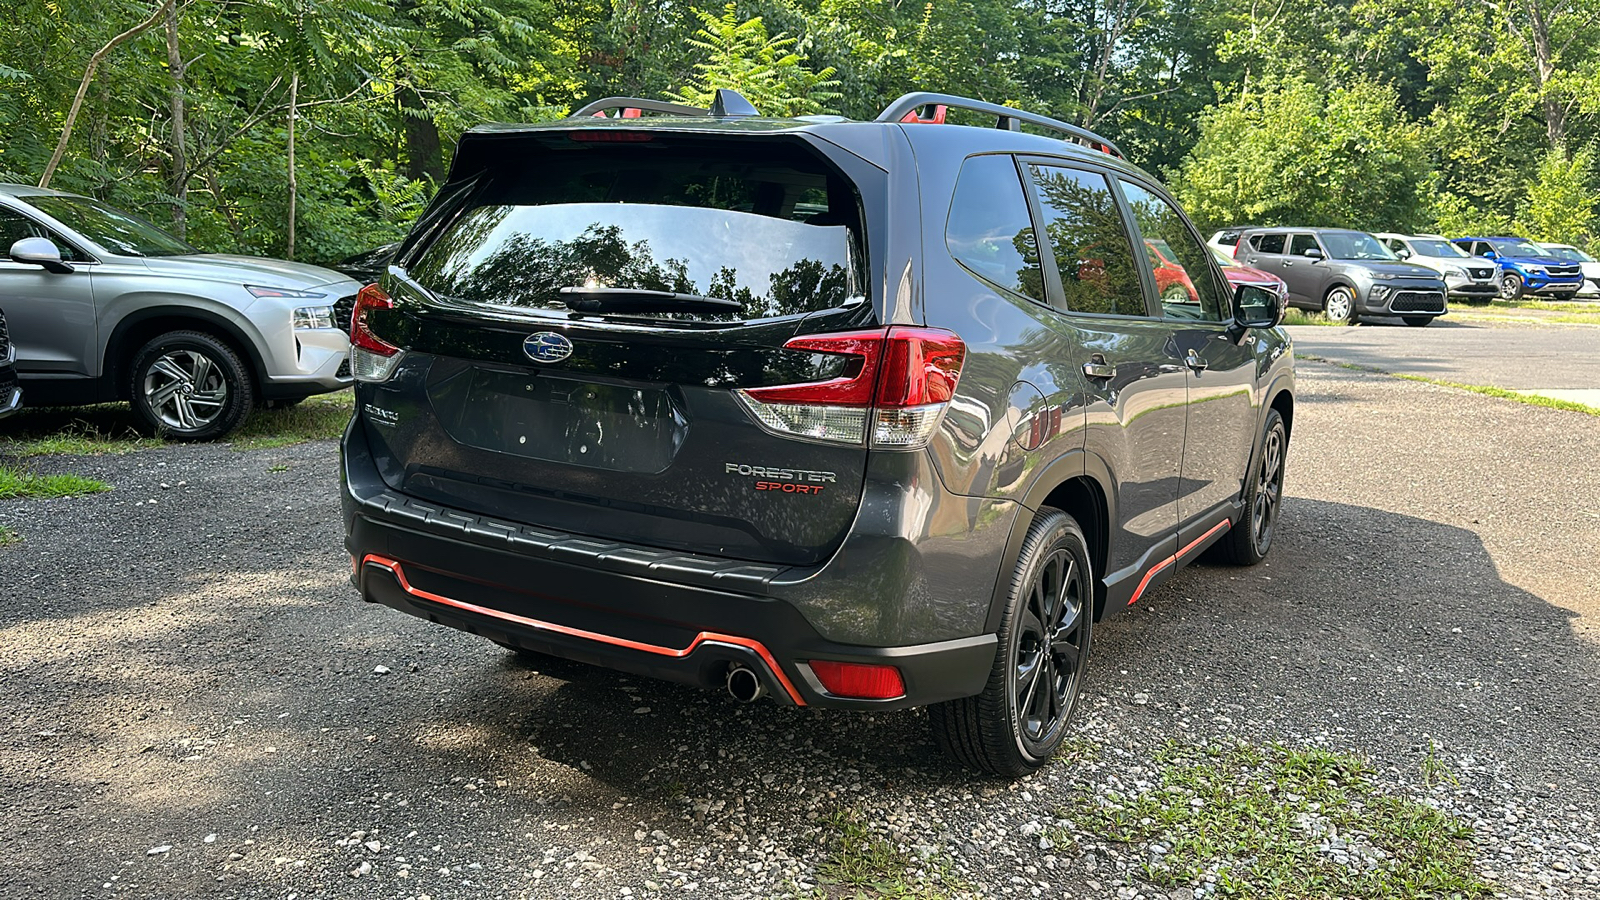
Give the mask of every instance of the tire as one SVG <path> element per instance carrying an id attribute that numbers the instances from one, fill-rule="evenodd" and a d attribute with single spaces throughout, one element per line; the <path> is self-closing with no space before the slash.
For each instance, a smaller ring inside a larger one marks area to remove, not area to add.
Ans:
<path id="1" fill-rule="evenodd" d="M 1245 491 L 1243 514 L 1209 556 L 1216 561 L 1234 565 L 1250 566 L 1261 562 L 1270 550 L 1282 499 L 1284 466 L 1288 444 L 1288 433 L 1281 414 L 1274 408 L 1268 412 L 1263 434 L 1260 454 L 1255 460 Z"/>
<path id="2" fill-rule="evenodd" d="M 177 441 L 207 441 L 219 439 L 240 427 L 254 406 L 254 385 L 249 372 L 234 349 L 207 333 L 188 331 L 166 333 L 146 343 L 133 357 L 129 389 L 132 407 L 151 431 Z"/>
<path id="3" fill-rule="evenodd" d="M 1355 325 L 1357 319 L 1355 294 L 1350 288 L 1343 286 L 1337 286 L 1329 291 L 1324 301 L 1323 310 L 1330 322 L 1342 325 Z"/>
<path id="4" fill-rule="evenodd" d="M 262 409 L 285 409 L 297 406 L 304 402 L 305 397 L 295 397 L 295 398 L 272 400 L 265 400 L 260 404 Z"/>
<path id="5" fill-rule="evenodd" d="M 1509 272 L 1502 275 L 1498 297 L 1500 300 L 1514 301 L 1522 298 L 1525 288 L 1523 280 L 1517 273 Z"/>
<path id="6" fill-rule="evenodd" d="M 1554 302 L 1571 302 L 1576 296 L 1579 291 L 1572 291 L 1558 294 L 1552 294 L 1549 299 Z"/>
<path id="7" fill-rule="evenodd" d="M 1425 327 L 1429 325 L 1433 322 L 1435 317 L 1431 316 L 1404 316 L 1402 318 L 1406 325 L 1414 327 Z"/>
<path id="8" fill-rule="evenodd" d="M 1083 673 L 1089 657 L 1094 611 L 1094 577 L 1083 532 L 1072 518 L 1060 510 L 1043 508 L 1030 526 L 1015 565 L 999 633 L 998 648 L 988 682 L 980 695 L 930 706 L 929 717 L 935 740 L 946 754 L 966 767 L 1005 777 L 1018 778 L 1047 764 L 1061 746 L 1078 699 Z M 1050 645 L 1040 642 L 1050 629 L 1058 633 Z M 1054 689 L 1047 694 L 1038 693 L 1046 682 Z"/>

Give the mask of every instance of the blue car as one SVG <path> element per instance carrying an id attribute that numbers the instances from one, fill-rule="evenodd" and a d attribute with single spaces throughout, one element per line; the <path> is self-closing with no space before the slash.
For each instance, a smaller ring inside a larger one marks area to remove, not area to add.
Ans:
<path id="1" fill-rule="evenodd" d="M 1501 236 L 1497 237 L 1466 237 L 1452 239 L 1454 243 L 1471 254 L 1495 260 L 1499 268 L 1499 297 L 1503 300 L 1515 300 L 1527 295 L 1535 295 L 1540 298 L 1561 301 L 1570 300 L 1583 286 L 1583 278 L 1580 264 L 1558 258 L 1528 240 L 1518 237 Z"/>

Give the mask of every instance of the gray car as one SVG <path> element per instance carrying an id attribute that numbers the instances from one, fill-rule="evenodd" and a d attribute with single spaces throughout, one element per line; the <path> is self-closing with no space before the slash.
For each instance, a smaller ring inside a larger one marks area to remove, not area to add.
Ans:
<path id="1" fill-rule="evenodd" d="M 1238 240 L 1237 261 L 1279 276 L 1287 285 L 1289 305 L 1324 312 L 1334 323 L 1353 324 L 1362 316 L 1400 316 L 1410 326 L 1425 326 L 1446 313 L 1447 284 L 1436 270 L 1402 261 L 1371 234 L 1345 229 L 1279 228 L 1249 230 Z"/>
<path id="2" fill-rule="evenodd" d="M 203 253 L 142 219 L 86 196 L 0 183 L 0 245 L 9 251 L 0 262 L 0 305 L 5 308 L 16 349 L 16 370 L 31 406 L 70 405 L 127 400 L 152 429 L 181 440 L 216 440 L 238 427 L 257 404 L 288 404 L 349 385 L 347 321 L 359 283 L 330 269 L 274 259 Z"/>

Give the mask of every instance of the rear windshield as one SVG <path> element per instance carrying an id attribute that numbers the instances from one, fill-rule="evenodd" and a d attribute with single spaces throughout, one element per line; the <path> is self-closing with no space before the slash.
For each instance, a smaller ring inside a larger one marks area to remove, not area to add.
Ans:
<path id="1" fill-rule="evenodd" d="M 588 148 L 537 152 L 516 172 L 495 174 L 468 197 L 464 207 L 408 268 L 414 280 L 444 301 L 506 308 L 565 310 L 561 288 L 634 288 L 739 301 L 744 320 L 801 314 L 839 307 L 863 293 L 861 203 L 853 187 L 822 161 L 797 148 L 765 146 L 758 150 L 676 150 L 644 144 L 621 148 Z M 692 318 L 728 318 L 726 314 L 695 313 Z M 685 315 L 664 308 L 660 315 Z"/>

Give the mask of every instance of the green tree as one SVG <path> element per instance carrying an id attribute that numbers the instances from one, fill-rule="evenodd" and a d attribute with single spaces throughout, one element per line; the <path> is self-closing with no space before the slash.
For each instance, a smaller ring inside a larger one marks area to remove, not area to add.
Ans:
<path id="1" fill-rule="evenodd" d="M 1408 229 L 1420 224 L 1424 214 L 1428 169 L 1417 126 L 1402 119 L 1393 89 L 1369 82 L 1325 92 L 1309 82 L 1294 79 L 1279 87 L 1231 100 L 1209 110 L 1202 118 L 1199 141 L 1184 162 L 1173 187 L 1193 217 L 1205 228 L 1248 222 L 1261 225 L 1298 224 L 1351 227 L 1373 230 Z"/>
<path id="2" fill-rule="evenodd" d="M 708 107 L 719 87 L 739 91 L 765 115 L 789 116 L 824 112 L 826 104 L 841 99 L 831 66 L 815 72 L 808 68 L 804 54 L 797 49 L 797 40 L 784 34 L 770 36 L 760 16 L 740 21 L 736 3 L 727 3 L 720 17 L 696 9 L 703 26 L 688 42 L 705 55 L 687 84 L 668 94 L 674 100 L 695 106 Z"/>
<path id="3" fill-rule="evenodd" d="M 1576 153 L 1570 157 L 1558 150 L 1550 150 L 1540 164 L 1536 176 L 1529 186 L 1527 207 L 1521 220 L 1523 232 L 1532 239 L 1553 242 L 1588 244 L 1596 235 L 1597 196 L 1593 188 L 1594 178 L 1593 154 L 1587 150 Z"/>

